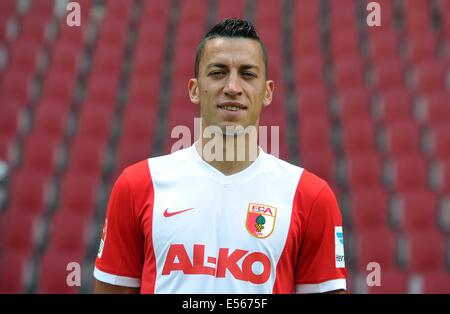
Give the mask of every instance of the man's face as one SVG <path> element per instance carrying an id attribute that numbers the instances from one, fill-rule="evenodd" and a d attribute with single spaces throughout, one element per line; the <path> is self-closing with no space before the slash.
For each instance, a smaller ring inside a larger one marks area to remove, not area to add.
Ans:
<path id="1" fill-rule="evenodd" d="M 272 81 L 266 81 L 266 76 L 261 46 L 256 40 L 241 38 L 225 38 L 221 37 L 207 41 L 203 51 L 203 55 L 200 61 L 198 79 L 192 79 L 188 82 L 191 101 L 196 104 L 200 104 L 203 127 L 212 126 L 218 126 L 224 131 L 227 126 L 241 126 L 245 128 L 249 126 L 258 126 L 260 114 L 263 106 L 268 106 L 271 102 L 274 85 Z"/>

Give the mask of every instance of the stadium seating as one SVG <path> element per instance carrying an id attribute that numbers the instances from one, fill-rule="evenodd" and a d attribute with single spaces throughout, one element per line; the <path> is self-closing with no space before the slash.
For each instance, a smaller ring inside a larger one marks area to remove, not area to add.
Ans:
<path id="1" fill-rule="evenodd" d="M 422 232 L 431 232 L 438 227 L 438 212 L 437 199 L 434 193 L 427 190 L 422 191 L 406 192 L 398 196 L 400 203 L 399 214 L 400 218 L 399 224 L 399 228 L 408 234 L 412 234 Z"/>
<path id="2" fill-rule="evenodd" d="M 26 279 L 27 257 L 19 253 L 8 253 L 4 254 L 0 257 L 0 293 L 4 294 L 5 293 L 11 294 L 22 293 L 26 292 L 26 285 L 25 283 Z"/>
<path id="3" fill-rule="evenodd" d="M 169 152 L 177 138 L 171 138 L 173 128 L 185 125 L 194 136 L 194 117 L 199 117 L 199 106 L 190 103 L 186 82 L 193 76 L 195 51 L 206 30 L 215 22 L 231 16 L 251 18 L 266 46 L 269 59 L 269 77 L 276 82 L 273 103 L 262 112 L 261 125 L 280 127 L 279 155 L 288 161 L 297 160 L 299 165 L 328 181 L 338 197 L 349 239 L 349 287 L 354 293 L 450 293 L 449 250 L 447 243 L 450 229 L 450 80 L 450 1 L 380 0 L 382 27 L 361 27 L 366 18 L 365 1 L 351 0 L 309 1 L 181 0 L 177 1 L 127 0 L 80 0 L 82 13 L 81 27 L 70 27 L 56 9 L 54 0 L 24 1 L 0 0 L 0 163 L 7 165 L 6 177 L 0 178 L 0 196 L 7 195 L 0 209 L 0 293 L 75 293 L 92 291 L 92 276 L 84 274 L 81 288 L 66 285 L 67 263 L 78 262 L 84 270 L 95 258 L 91 233 L 98 235 L 111 185 L 126 167 L 143 159 Z M 382 285 L 369 287 L 366 282 L 367 264 L 374 261 L 382 266 Z"/>
<path id="4" fill-rule="evenodd" d="M 422 275 L 423 284 L 423 288 L 422 292 L 432 294 L 450 294 L 450 277 L 448 271 L 444 270 L 433 271 Z"/>
<path id="5" fill-rule="evenodd" d="M 75 285 L 71 287 L 66 281 L 69 280 L 70 275 L 67 269 L 72 270 L 80 269 L 80 266 L 71 267 L 75 264 L 70 263 L 78 263 L 78 265 L 82 265 L 83 257 L 77 252 L 65 250 L 52 249 L 54 250 L 47 250 L 42 257 L 42 261 L 39 276 L 39 284 L 37 292 L 43 294 L 55 294 L 53 293 L 67 294 L 80 293 L 80 287 Z"/>
<path id="6" fill-rule="evenodd" d="M 357 236 L 356 251 L 356 261 L 358 269 L 366 269 L 366 266 L 371 262 L 375 262 L 379 264 L 382 269 L 388 269 L 396 266 L 396 238 L 394 233 L 385 225 L 379 228 L 360 229 Z"/>
<path id="7" fill-rule="evenodd" d="M 413 232 L 407 235 L 407 248 L 406 252 L 407 270 L 413 273 L 424 273 L 439 270 L 444 270 L 446 267 L 446 253 L 445 240 L 443 236 L 437 229 L 424 232 Z"/>
<path id="8" fill-rule="evenodd" d="M 388 91 L 384 91 L 380 96 L 379 105 L 378 109 L 379 115 L 378 119 L 379 123 L 385 123 L 386 125 L 390 125 L 398 121 L 412 120 L 412 97 L 410 92 L 403 88 L 395 88 Z"/>
<path id="9" fill-rule="evenodd" d="M 380 229 L 388 224 L 388 218 L 389 204 L 388 193 L 383 188 L 379 187 L 377 188 L 370 187 L 368 188 L 357 188 L 351 189 L 352 193 L 351 202 L 352 226 L 357 232 L 372 229 Z"/>

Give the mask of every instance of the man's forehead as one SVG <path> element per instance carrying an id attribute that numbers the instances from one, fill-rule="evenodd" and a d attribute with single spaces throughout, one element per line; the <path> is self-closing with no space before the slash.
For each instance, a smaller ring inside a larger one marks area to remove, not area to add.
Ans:
<path id="1" fill-rule="evenodd" d="M 207 65 L 213 63 L 222 63 L 226 64 L 230 62 L 241 64 L 250 64 L 259 65 L 263 63 L 263 59 L 261 47 L 258 41 L 245 38 L 231 38 L 222 37 L 216 38 L 207 41 L 205 45 L 203 57 L 204 64 Z"/>

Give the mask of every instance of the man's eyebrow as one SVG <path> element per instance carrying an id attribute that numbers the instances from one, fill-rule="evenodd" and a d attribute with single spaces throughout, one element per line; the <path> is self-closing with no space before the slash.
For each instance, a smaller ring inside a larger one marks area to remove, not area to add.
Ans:
<path id="1" fill-rule="evenodd" d="M 240 69 L 246 70 L 248 69 L 252 69 L 259 70 L 259 68 L 257 65 L 251 64 L 244 64 L 240 66 Z M 220 63 L 211 63 L 207 65 L 207 68 L 217 67 L 218 68 L 225 69 L 223 68 L 228 68 L 228 66 L 224 64 Z"/>
<path id="2" fill-rule="evenodd" d="M 226 68 L 228 67 L 224 64 L 220 63 L 211 63 L 207 65 L 207 68 L 215 67 L 222 68 Z"/>
<path id="3" fill-rule="evenodd" d="M 245 64 L 240 67 L 240 68 L 245 70 L 250 69 L 260 70 L 258 69 L 260 68 L 256 65 L 252 64 Z"/>

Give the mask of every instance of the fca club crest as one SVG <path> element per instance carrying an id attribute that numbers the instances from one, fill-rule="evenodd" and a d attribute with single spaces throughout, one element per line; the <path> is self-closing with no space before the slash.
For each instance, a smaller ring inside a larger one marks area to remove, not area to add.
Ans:
<path id="1" fill-rule="evenodd" d="M 253 203 L 249 203 L 246 221 L 246 227 L 249 233 L 253 236 L 259 238 L 265 238 L 269 236 L 272 232 L 274 228 L 276 217 L 276 213 L 277 209 L 275 207 L 266 205 Z"/>

